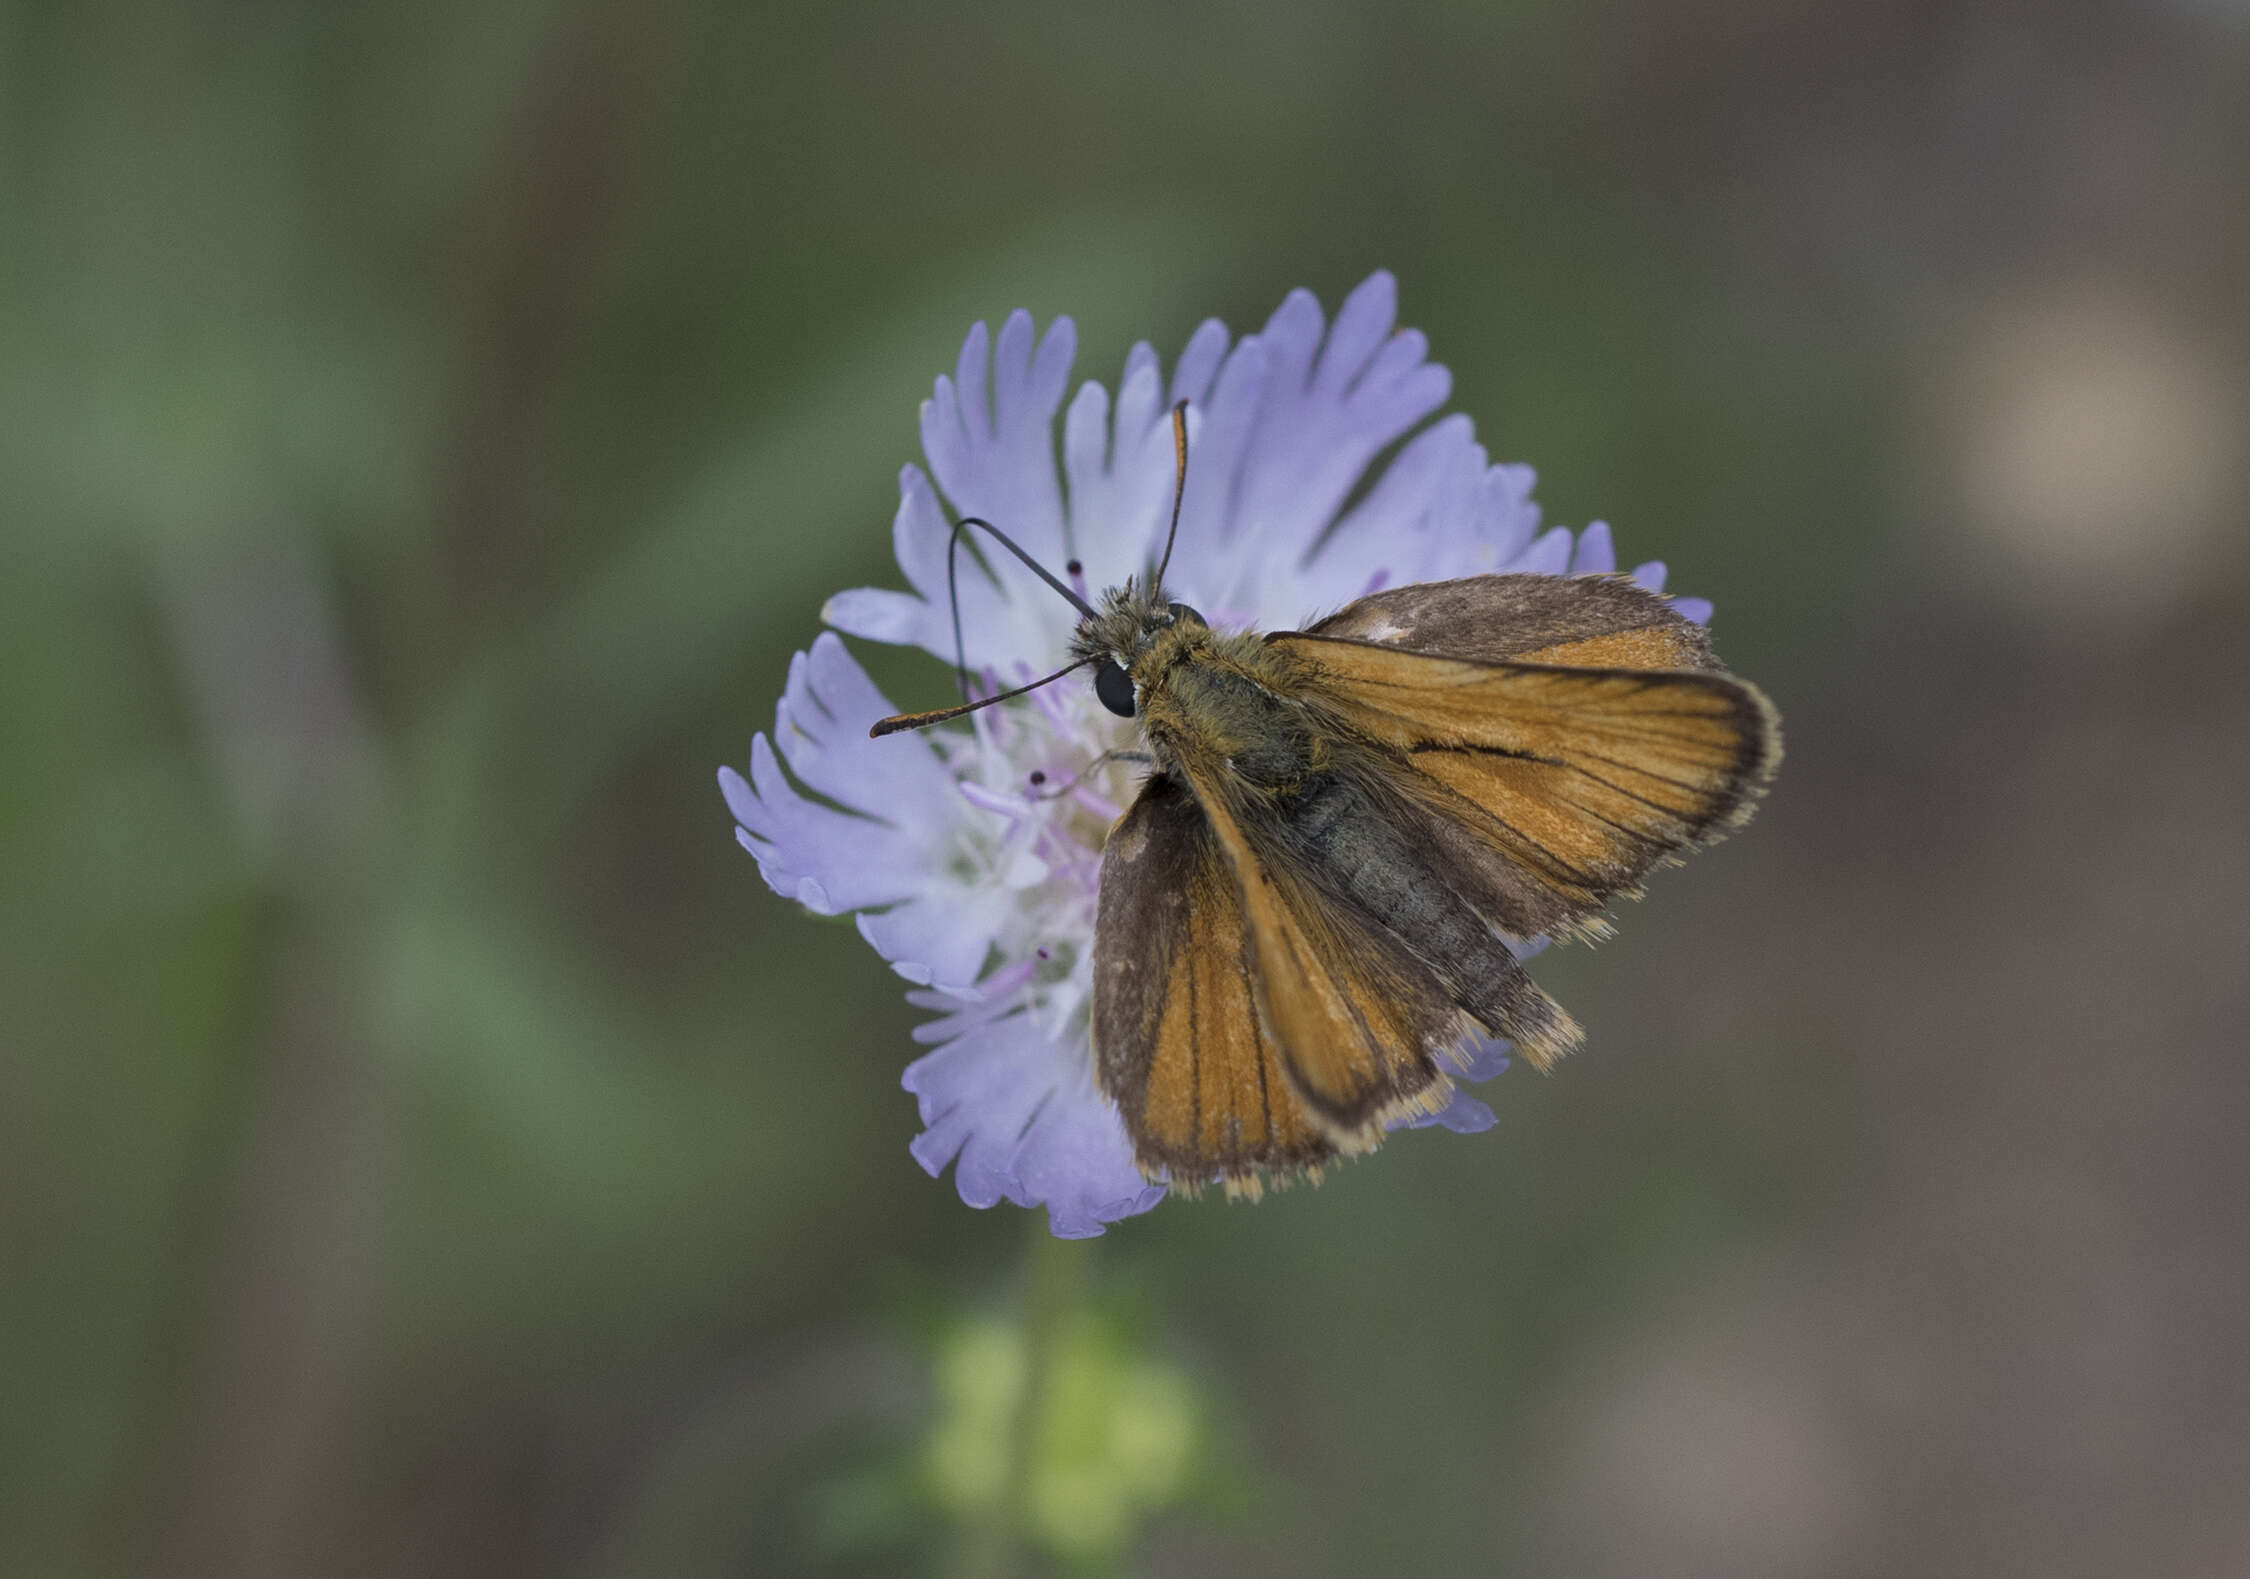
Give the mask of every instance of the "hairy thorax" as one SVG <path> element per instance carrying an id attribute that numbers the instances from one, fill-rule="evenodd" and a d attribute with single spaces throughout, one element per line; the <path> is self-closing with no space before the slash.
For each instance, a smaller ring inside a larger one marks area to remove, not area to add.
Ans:
<path id="1" fill-rule="evenodd" d="M 1288 798 L 1325 766 L 1330 749 L 1289 682 L 1288 661 L 1254 635 L 1219 635 L 1199 627 L 1169 632 L 1149 651 L 1135 677 L 1140 685 L 1143 734 L 1161 764 L 1176 769 L 1188 757 L 1205 768 L 1198 778 L 1227 782 L 1254 796 Z"/>
<path id="2" fill-rule="evenodd" d="M 1096 617 L 1082 624 L 1073 645 L 1074 656 L 1112 662 L 1130 678 L 1141 737 L 1160 768 L 1215 788 L 1222 785 L 1252 799 L 1289 798 L 1325 766 L 1330 750 L 1300 697 L 1292 658 L 1255 633 L 1214 631 L 1196 610 L 1129 582 L 1106 593 Z"/>

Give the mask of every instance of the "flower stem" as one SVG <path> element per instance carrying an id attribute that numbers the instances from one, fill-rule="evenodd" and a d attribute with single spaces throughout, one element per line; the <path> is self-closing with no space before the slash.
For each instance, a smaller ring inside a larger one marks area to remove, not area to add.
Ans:
<path id="1" fill-rule="evenodd" d="M 965 1579 L 1018 1579 L 1026 1570 L 1032 1490 L 1038 1468 L 1039 1438 L 1060 1337 L 1085 1299 L 1091 1242 L 1056 1239 L 1041 1212 L 1025 1213 L 1029 1229 L 1020 1266 L 1018 1295 L 1024 1359 L 1024 1381 L 1008 1431 L 1006 1472 L 1002 1494 L 986 1517 L 966 1531 L 960 1570 Z"/>

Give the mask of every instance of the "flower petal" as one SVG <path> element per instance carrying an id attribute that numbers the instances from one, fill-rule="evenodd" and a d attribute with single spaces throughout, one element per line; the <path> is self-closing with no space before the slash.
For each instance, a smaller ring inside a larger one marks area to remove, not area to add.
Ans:
<path id="1" fill-rule="evenodd" d="M 1100 386 L 1089 384 L 1072 406 L 1073 436 L 1066 441 L 1066 464 L 1069 468 L 1072 553 L 1081 561 L 1088 586 L 1097 591 L 1142 571 L 1166 521 L 1175 475 L 1173 446 L 1162 400 L 1163 385 L 1153 352 L 1140 356 L 1145 347 L 1136 347 L 1107 432 L 1096 426 L 1106 399 L 1091 396 Z"/>
<path id="2" fill-rule="evenodd" d="M 1401 1127 L 1416 1129 L 1438 1127 L 1460 1134 L 1480 1133 L 1493 1127 L 1497 1123 L 1496 1115 L 1488 1105 L 1457 1088 L 1448 1104 L 1437 1112 L 1413 1117 Z"/>
<path id="3" fill-rule="evenodd" d="M 1099 1235 L 1104 1224 L 1147 1210 L 1163 1198 L 1164 1188 L 1144 1181 L 1133 1166 L 1122 1122 L 1092 1084 L 1090 1057 L 1083 1047 L 1059 1047 L 1026 1014 L 959 1015 L 964 1032 L 908 1066 L 901 1083 L 916 1095 L 925 1130 L 910 1146 L 911 1155 L 935 1178 L 952 1161 L 957 1189 L 965 1203 L 983 1209 L 1005 1198 L 1021 1206 L 1047 1205 L 1052 1229 L 1060 1238 Z"/>
<path id="4" fill-rule="evenodd" d="M 824 604 L 820 614 L 824 623 L 847 634 L 892 645 L 924 645 L 930 606 L 920 598 L 887 589 L 861 588 L 835 593 Z"/>
<path id="5" fill-rule="evenodd" d="M 1396 281 L 1387 271 L 1377 271 L 1353 290 L 1339 310 L 1314 377 L 1315 393 L 1333 397 L 1341 394 L 1364 374 L 1396 323 Z"/>
<path id="6" fill-rule="evenodd" d="M 1608 574 L 1615 572 L 1616 560 L 1609 525 L 1602 521 L 1589 523 L 1579 535 L 1570 569 L 1572 574 Z"/>
<path id="7" fill-rule="evenodd" d="M 867 724 L 893 710 L 836 636 L 824 633 L 809 652 L 795 655 L 772 735 L 753 738 L 750 776 L 722 768 L 719 781 L 744 843 L 772 888 L 823 913 L 888 906 L 869 939 L 889 956 L 927 965 L 934 981 L 968 980 L 982 960 L 1006 905 L 983 896 L 941 868 L 957 825 L 980 814 L 953 793 L 953 775 L 926 736 L 868 740 Z"/>
<path id="8" fill-rule="evenodd" d="M 1368 593 L 1377 585 L 1400 585 L 1428 578 L 1433 561 L 1450 574 L 1466 573 L 1459 561 L 1468 544 L 1466 531 L 1440 532 L 1436 507 L 1441 499 L 1458 499 L 1465 485 L 1473 491 L 1484 469 L 1485 456 L 1466 417 L 1454 415 L 1440 421 L 1410 439 L 1361 500 L 1303 565 L 1278 567 L 1259 623 L 1289 628 L 1303 623 L 1308 613 L 1326 611 Z"/>
<path id="9" fill-rule="evenodd" d="M 1227 354 L 1231 338 L 1223 322 L 1215 318 L 1203 320 L 1192 334 L 1176 366 L 1170 397 L 1172 404 L 1182 400 L 1203 404 L 1210 400 L 1213 381 Z"/>
<path id="10" fill-rule="evenodd" d="M 956 989 L 974 986 L 1013 905 L 1012 895 L 1001 889 L 948 887 L 877 912 L 863 913 L 856 919 L 859 932 L 896 971 L 917 985 Z"/>
<path id="11" fill-rule="evenodd" d="M 1556 527 L 1539 536 L 1513 562 L 1502 567 L 1509 571 L 1561 575 L 1566 574 L 1572 557 L 1573 539 L 1569 529 Z"/>
<path id="12" fill-rule="evenodd" d="M 1496 564 L 1505 564 L 1520 555 L 1538 533 L 1543 513 L 1532 496 L 1537 477 L 1533 468 L 1518 464 L 1503 464 L 1492 467 L 1486 477 L 1478 509 L 1478 530 Z"/>
<path id="13" fill-rule="evenodd" d="M 1061 490 L 1053 455 L 1053 426 L 1075 350 L 1075 329 L 1068 317 L 1055 320 L 1034 354 L 1032 319 L 1019 310 L 1004 322 L 991 373 L 994 397 L 988 402 L 984 325 L 976 325 L 964 343 L 954 382 L 940 378 L 923 414 L 923 447 L 940 488 L 959 513 L 989 519 L 1041 563 L 1055 563 L 1066 557 Z"/>
<path id="14" fill-rule="evenodd" d="M 1379 272 L 1356 289 L 1323 346 L 1319 308 L 1307 292 L 1292 293 L 1259 337 L 1269 347 L 1269 383 L 1260 417 L 1257 447 L 1247 462 L 1231 503 L 1240 536 L 1273 530 L 1310 544 L 1325 532 L 1375 456 L 1442 404 L 1450 390 L 1450 373 L 1427 361 L 1424 339 L 1412 331 L 1392 333 L 1396 317 L 1396 281 Z M 1311 364 L 1316 345 L 1322 357 L 1317 371 Z"/>
<path id="15" fill-rule="evenodd" d="M 1218 368 L 1208 397 L 1197 404 L 1198 424 L 1194 435 L 1181 510 L 1179 534 L 1169 580 L 1174 588 L 1200 607 L 1227 602 L 1235 559 L 1230 543 L 1243 523 L 1234 506 L 1239 475 L 1243 470 L 1260 417 L 1268 373 L 1268 350 L 1254 335 L 1239 341 Z"/>

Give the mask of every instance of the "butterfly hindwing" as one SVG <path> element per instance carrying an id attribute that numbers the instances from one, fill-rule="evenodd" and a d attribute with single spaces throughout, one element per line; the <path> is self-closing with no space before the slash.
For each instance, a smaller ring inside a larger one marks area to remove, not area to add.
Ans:
<path id="1" fill-rule="evenodd" d="M 1369 1023 L 1389 1028 L 1396 1045 L 1416 1050 L 1439 1065 L 1454 1063 L 1479 1031 L 1515 1041 L 1534 1062 L 1547 1063 L 1575 1044 L 1580 1034 L 1571 1019 L 1531 981 L 1496 922 L 1495 885 L 1510 875 L 1503 862 L 1400 788 L 1399 772 L 1367 749 L 1338 740 L 1328 768 L 1307 777 L 1289 814 L 1260 829 L 1271 869 L 1291 875 L 1299 896 L 1292 908 L 1318 919 L 1337 941 L 1331 966 L 1353 980 L 1378 984 L 1398 1011 Z M 1383 1116 L 1416 1110 L 1413 1104 L 1399 1104 Z"/>

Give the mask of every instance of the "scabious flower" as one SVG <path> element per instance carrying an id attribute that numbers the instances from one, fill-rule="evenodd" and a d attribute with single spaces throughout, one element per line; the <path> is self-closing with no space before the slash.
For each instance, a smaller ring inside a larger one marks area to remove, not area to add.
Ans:
<path id="1" fill-rule="evenodd" d="M 1167 587 L 1215 625 L 1289 630 L 1381 587 L 1500 570 L 1563 575 L 1616 569 L 1608 526 L 1542 529 L 1530 467 L 1490 464 L 1465 415 L 1421 425 L 1449 397 L 1450 378 L 1417 331 L 1396 329 L 1396 281 L 1378 272 L 1352 292 L 1331 325 L 1309 292 L 1292 292 L 1259 332 L 1236 340 L 1214 319 L 1195 330 L 1167 378 L 1147 343 L 1128 354 L 1115 398 L 1098 382 L 1082 384 L 1064 414 L 1058 473 L 1054 426 L 1076 351 L 1072 321 L 1060 317 L 1041 336 L 1018 310 L 992 340 L 979 322 L 920 414 L 929 473 L 904 466 L 893 543 L 910 592 L 859 588 L 831 598 L 822 617 L 836 632 L 955 658 L 945 567 L 953 514 L 986 517 L 1087 595 L 1146 571 L 1161 547 L 1176 475 L 1168 410 L 1189 401 L 1192 458 Z M 753 738 L 749 777 L 723 767 L 719 780 L 744 845 L 773 889 L 824 915 L 854 912 L 861 935 L 913 986 L 908 1001 L 937 1015 L 913 1033 L 933 1049 L 904 1071 L 925 1127 L 909 1150 L 934 1177 L 950 1162 L 967 1204 L 1046 1205 L 1054 1234 L 1082 1238 L 1157 1204 L 1166 1188 L 1139 1175 L 1120 1118 L 1096 1087 L 1087 1025 L 1101 843 L 1135 791 L 1134 771 L 1102 754 L 1134 745 L 1132 723 L 1109 714 L 1078 675 L 950 728 L 869 740 L 869 724 L 895 711 L 832 631 L 793 659 L 772 735 Z M 1076 618 L 1071 606 L 1002 557 L 996 578 L 964 554 L 958 590 L 967 663 L 992 686 L 1020 684 L 1059 665 Z M 1491 1109 L 1459 1090 L 1449 1108 L 1419 1122 L 1471 1133 L 1493 1124 Z M 1504 1043 L 1475 1050 L 1463 1078 L 1486 1079 L 1505 1066 Z M 1660 592 L 1666 567 L 1651 561 L 1632 575 Z M 1707 602 L 1677 599 L 1682 614 L 1706 620 Z"/>

